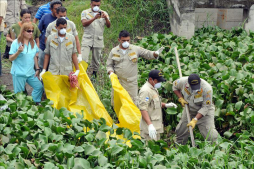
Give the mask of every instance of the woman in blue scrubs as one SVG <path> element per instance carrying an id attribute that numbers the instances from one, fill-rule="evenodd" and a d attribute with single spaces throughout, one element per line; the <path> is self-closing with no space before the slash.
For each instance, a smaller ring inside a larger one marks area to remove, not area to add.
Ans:
<path id="1" fill-rule="evenodd" d="M 43 86 L 39 79 L 38 80 L 39 74 L 39 69 L 37 57 L 39 50 L 33 38 L 34 26 L 30 23 L 24 23 L 21 28 L 20 35 L 19 33 L 18 39 L 14 40 L 11 46 L 11 48 L 9 54 L 10 55 L 9 60 L 13 62 L 12 63 L 11 72 L 13 80 L 14 92 L 16 93 L 20 92 L 25 91 L 25 84 L 27 83 L 33 88 L 32 95 L 33 100 L 37 103 L 41 102 L 41 99 L 43 91 Z M 36 70 L 35 72 L 34 67 L 35 65 Z"/>

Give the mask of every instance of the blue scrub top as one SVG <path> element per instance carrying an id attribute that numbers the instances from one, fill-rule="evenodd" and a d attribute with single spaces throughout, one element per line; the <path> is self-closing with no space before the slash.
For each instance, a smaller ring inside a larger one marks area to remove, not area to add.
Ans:
<path id="1" fill-rule="evenodd" d="M 27 77 L 31 76 L 35 74 L 34 65 L 34 58 L 37 52 L 38 54 L 39 50 L 35 42 L 34 43 L 34 47 L 32 50 L 30 42 L 28 45 L 24 45 L 24 49 L 23 50 L 18 56 L 15 60 L 12 61 L 11 74 L 15 76 L 22 76 Z M 11 55 L 15 54 L 18 50 L 19 46 L 18 41 L 16 38 L 12 43 L 9 54 Z"/>

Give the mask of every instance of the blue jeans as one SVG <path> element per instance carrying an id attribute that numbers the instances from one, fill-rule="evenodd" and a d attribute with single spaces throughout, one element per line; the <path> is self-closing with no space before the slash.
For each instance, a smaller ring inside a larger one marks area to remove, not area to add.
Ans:
<path id="1" fill-rule="evenodd" d="M 16 93 L 20 92 L 25 91 L 25 86 L 26 82 L 33 88 L 32 95 L 33 101 L 36 102 L 41 102 L 41 98 L 43 93 L 43 86 L 41 82 L 40 82 L 38 78 L 33 75 L 29 77 L 24 77 L 16 76 L 12 75 L 13 81 L 14 92 Z"/>
<path id="2" fill-rule="evenodd" d="M 1 50 L 0 52 L 0 77 L 2 74 L 2 69 L 1 56 Z M 1 36 L 2 32 L 0 32 L 0 41 L 1 41 Z M 1 42 L 0 42 L 0 43 L 1 43 Z"/>

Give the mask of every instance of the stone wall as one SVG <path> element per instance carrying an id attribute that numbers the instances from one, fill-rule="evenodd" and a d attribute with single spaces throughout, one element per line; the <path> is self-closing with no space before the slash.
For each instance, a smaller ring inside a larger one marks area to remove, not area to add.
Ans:
<path id="1" fill-rule="evenodd" d="M 170 19 L 171 29 L 174 34 L 188 38 L 190 38 L 194 35 L 195 29 L 199 28 L 203 26 L 218 26 L 224 29 L 231 29 L 232 27 L 236 27 L 245 23 L 246 30 L 254 30 L 254 7 L 252 7 L 254 0 L 167 0 L 168 7 L 174 9 Z"/>

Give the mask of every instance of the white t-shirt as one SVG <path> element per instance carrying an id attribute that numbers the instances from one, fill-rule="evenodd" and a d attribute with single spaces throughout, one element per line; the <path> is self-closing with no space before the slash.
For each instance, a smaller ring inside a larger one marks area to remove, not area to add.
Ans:
<path id="1" fill-rule="evenodd" d="M 126 50 L 122 49 L 121 49 L 124 55 L 125 53 L 126 55 Z"/>
<path id="2" fill-rule="evenodd" d="M 63 40 L 66 38 L 64 37 L 59 37 L 60 41 L 63 42 Z"/>

